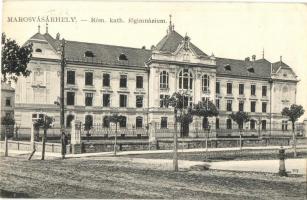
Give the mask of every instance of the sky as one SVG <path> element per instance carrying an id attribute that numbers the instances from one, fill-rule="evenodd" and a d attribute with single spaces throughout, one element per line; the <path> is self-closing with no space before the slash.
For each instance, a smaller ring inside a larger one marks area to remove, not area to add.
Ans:
<path id="1" fill-rule="evenodd" d="M 241 59 L 254 55 L 261 59 L 264 48 L 264 57 L 271 62 L 279 61 L 281 55 L 283 61 L 292 67 L 300 80 L 298 84 L 297 103 L 303 105 L 306 111 L 305 115 L 300 119 L 307 118 L 307 8 L 307 4 L 299 3 L 222 3 L 188 2 L 132 2 L 68 1 L 16 1 L 7 1 L 3 2 L 2 28 L 8 37 L 15 39 L 18 43 L 22 44 L 39 30 L 37 25 L 41 25 L 40 32 L 45 33 L 46 22 L 9 22 L 9 17 L 24 17 L 28 19 L 32 17 L 66 17 L 73 17 L 75 22 L 48 22 L 48 31 L 53 37 L 59 32 L 61 36 L 68 40 L 72 40 L 135 47 L 139 47 L 155 45 L 165 36 L 170 13 L 176 31 L 182 35 L 187 34 L 193 43 L 209 55 L 213 54 L 218 57 Z M 128 23 L 129 18 L 148 18 L 165 20 L 166 23 L 142 23 L 136 24 Z M 90 23 L 91 18 L 105 19 L 106 23 Z M 116 19 L 121 18 L 125 23 L 109 23 L 109 18 Z"/>

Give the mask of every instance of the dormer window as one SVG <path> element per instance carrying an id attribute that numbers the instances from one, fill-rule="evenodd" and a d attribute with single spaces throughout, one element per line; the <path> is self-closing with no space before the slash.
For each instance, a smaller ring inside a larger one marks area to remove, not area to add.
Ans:
<path id="1" fill-rule="evenodd" d="M 85 57 L 95 57 L 94 53 L 91 51 L 86 51 L 84 54 Z"/>
<path id="2" fill-rule="evenodd" d="M 224 67 L 225 70 L 227 71 L 231 71 L 231 66 L 228 64 L 227 63 Z"/>
<path id="3" fill-rule="evenodd" d="M 36 51 L 34 52 L 41 53 L 42 53 L 42 49 L 38 48 L 34 50 Z"/>
<path id="4" fill-rule="evenodd" d="M 250 67 L 249 69 L 248 67 L 248 71 L 251 73 L 255 73 L 254 68 Z"/>
<path id="5" fill-rule="evenodd" d="M 121 55 L 120 53 L 119 60 L 128 60 L 127 56 L 126 55 L 122 53 Z"/>

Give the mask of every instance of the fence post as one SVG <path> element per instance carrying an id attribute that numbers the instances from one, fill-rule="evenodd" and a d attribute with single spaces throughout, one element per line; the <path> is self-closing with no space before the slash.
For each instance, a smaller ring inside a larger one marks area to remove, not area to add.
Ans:
<path id="1" fill-rule="evenodd" d="M 73 120 L 72 119 L 71 126 L 72 126 L 71 129 L 71 140 L 72 154 L 80 154 L 81 152 L 81 122 Z"/>
<path id="2" fill-rule="evenodd" d="M 6 125 L 5 127 L 5 145 L 4 143 L 5 151 L 4 149 L 5 153 L 4 156 L 7 157 L 8 157 L 8 131 L 9 129 Z"/>
<path id="3" fill-rule="evenodd" d="M 150 149 L 151 144 L 157 144 L 156 135 L 156 122 L 153 121 L 149 123 L 149 151 Z"/>
<path id="4" fill-rule="evenodd" d="M 31 126 L 31 143 L 32 151 L 36 150 L 35 149 L 35 134 L 34 125 L 32 121 Z"/>

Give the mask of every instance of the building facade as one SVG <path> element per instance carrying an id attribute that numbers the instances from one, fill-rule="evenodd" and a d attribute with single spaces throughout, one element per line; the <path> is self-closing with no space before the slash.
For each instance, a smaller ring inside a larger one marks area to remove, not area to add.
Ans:
<path id="1" fill-rule="evenodd" d="M 280 113 L 283 108 L 296 102 L 296 87 L 298 80 L 293 70 L 281 60 L 277 62 L 272 63 L 264 58 L 258 59 L 254 56 L 240 60 L 215 57 L 214 55 L 208 55 L 193 44 L 188 36 L 182 36 L 174 30 L 174 25 L 170 22 L 167 34 L 158 44 L 150 49 L 125 47 L 72 41 L 66 41 L 65 50 L 66 65 L 65 70 L 65 122 L 68 127 L 72 118 L 81 121 L 89 120 L 93 123 L 107 126 L 106 117 L 113 113 L 117 112 L 126 117 L 126 121 L 121 123 L 121 127 L 133 126 L 137 128 L 143 127 L 152 122 L 158 122 L 162 128 L 167 128 L 168 124 L 173 122 L 173 109 L 165 106 L 162 100 L 177 91 L 189 93 L 189 104 L 210 100 L 214 102 L 219 110 L 219 116 L 212 118 L 207 122 L 197 118 L 191 125 L 209 123 L 213 129 L 234 129 L 237 125 L 228 117 L 230 113 L 241 110 L 250 114 L 252 120 L 243 126 L 248 129 L 259 129 L 266 130 L 287 128 L 287 120 L 282 117 Z M 59 33 L 54 39 L 48 32 L 43 34 L 39 31 L 27 41 L 33 43 L 33 57 L 28 67 L 33 71 L 28 78 L 19 78 L 16 87 L 16 97 L 15 120 L 23 127 L 30 127 L 32 120 L 47 114 L 55 117 L 55 125 L 59 127 L 60 109 L 58 105 L 60 93 L 60 61 L 61 55 L 59 51 L 61 41 Z"/>
<path id="2" fill-rule="evenodd" d="M 3 82 L 1 84 L 1 118 L 6 116 L 10 116 L 13 118 L 14 118 L 14 114 L 15 96 L 15 89 L 10 86 L 11 85 Z"/>

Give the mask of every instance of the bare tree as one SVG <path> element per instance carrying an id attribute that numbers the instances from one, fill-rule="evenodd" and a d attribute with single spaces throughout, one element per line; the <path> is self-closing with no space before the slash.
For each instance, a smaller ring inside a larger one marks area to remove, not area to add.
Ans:
<path id="1" fill-rule="evenodd" d="M 115 133 L 114 148 L 114 154 L 116 157 L 117 147 L 117 131 L 118 123 L 120 123 L 124 120 L 124 116 L 119 115 L 116 113 L 110 116 L 108 116 L 107 120 L 112 123 L 115 123 Z"/>

